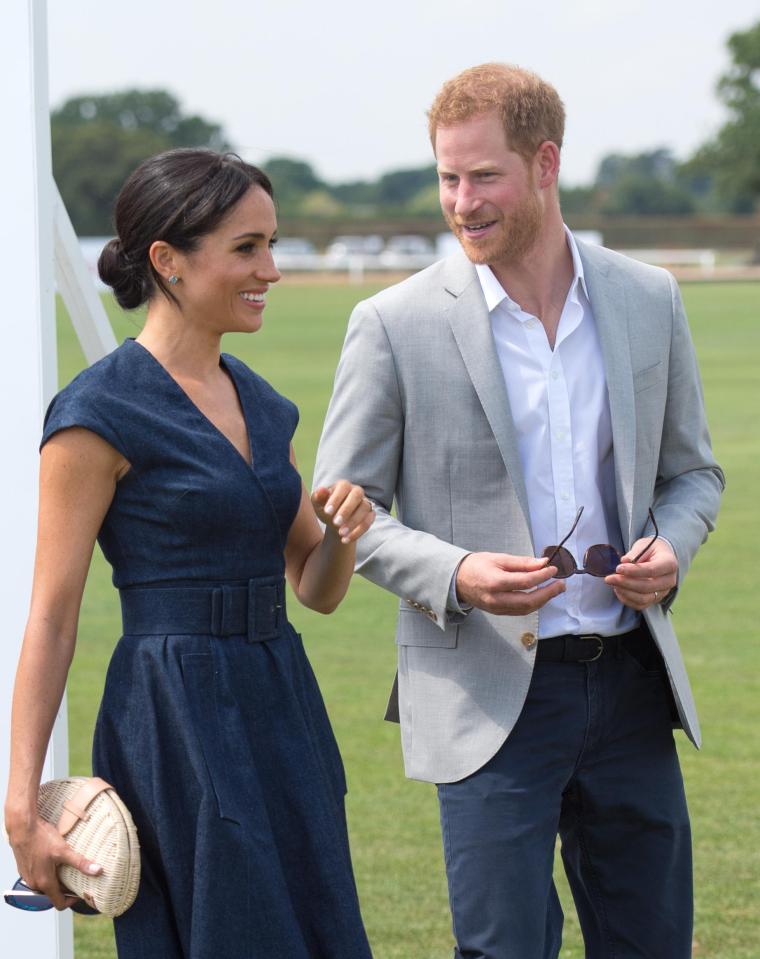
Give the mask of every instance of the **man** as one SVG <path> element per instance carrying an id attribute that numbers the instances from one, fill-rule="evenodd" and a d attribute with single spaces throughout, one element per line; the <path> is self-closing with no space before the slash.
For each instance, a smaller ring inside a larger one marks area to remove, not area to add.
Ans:
<path id="1" fill-rule="evenodd" d="M 564 108 L 554 89 L 530 72 L 491 63 L 466 71 L 443 85 L 428 116 L 439 171 L 441 209 L 464 250 L 357 306 L 350 323 L 322 439 L 316 477 L 320 485 L 347 474 L 363 485 L 377 509 L 377 520 L 358 547 L 358 571 L 401 597 L 398 625 L 398 711 L 407 776 L 437 783 L 454 929 L 459 959 L 547 959 L 560 953 L 562 914 L 551 876 L 557 833 L 590 959 L 687 959 L 691 954 L 691 855 L 688 816 L 671 728 L 675 722 L 698 746 L 699 732 L 692 696 L 668 612 L 696 551 L 713 526 L 724 478 L 712 456 L 694 353 L 676 283 L 668 273 L 575 240 L 562 222 L 557 182 L 564 125 Z"/>

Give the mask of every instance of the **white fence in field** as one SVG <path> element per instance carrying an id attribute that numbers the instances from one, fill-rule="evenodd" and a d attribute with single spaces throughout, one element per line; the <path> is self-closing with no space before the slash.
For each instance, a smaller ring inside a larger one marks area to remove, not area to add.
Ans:
<path id="1" fill-rule="evenodd" d="M 699 268 L 701 273 L 707 276 L 714 274 L 716 263 L 716 252 L 711 249 L 624 249 L 619 251 L 625 255 L 649 264 L 667 267 L 674 266 L 695 266 Z"/>
<path id="2" fill-rule="evenodd" d="M 344 244 L 334 243 L 324 252 L 301 248 L 310 246 L 304 241 L 294 241 L 292 248 L 287 239 L 281 241 L 281 249 L 275 248 L 275 261 L 282 272 L 347 274 L 350 282 L 361 283 L 367 273 L 413 272 L 423 269 L 459 247 L 453 234 L 443 233 L 423 252 L 407 252 L 390 243 L 384 249 L 381 242 L 370 252 L 347 248 Z M 712 276 L 716 263 L 716 251 L 709 249 L 652 249 L 624 249 L 619 252 L 646 263 L 668 267 L 696 266 L 705 277 Z M 107 289 L 97 276 L 97 259 L 108 237 L 83 237 L 79 241 L 84 260 L 95 287 L 100 290 Z M 587 242 L 601 245 L 603 236 L 595 230 L 575 233 Z"/>

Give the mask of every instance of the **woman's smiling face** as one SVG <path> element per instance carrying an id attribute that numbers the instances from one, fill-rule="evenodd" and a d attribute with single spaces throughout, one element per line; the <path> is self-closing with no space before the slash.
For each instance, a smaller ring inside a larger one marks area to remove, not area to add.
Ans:
<path id="1" fill-rule="evenodd" d="M 211 325 L 215 332 L 255 332 L 261 327 L 266 295 L 269 286 L 281 278 L 273 259 L 272 248 L 276 240 L 277 225 L 274 204 L 270 196 L 260 187 L 252 186 L 213 231 L 201 238 L 196 249 L 188 253 L 174 253 L 177 260 L 177 273 L 182 282 L 171 289 L 179 301 L 183 312 L 190 321 Z"/>

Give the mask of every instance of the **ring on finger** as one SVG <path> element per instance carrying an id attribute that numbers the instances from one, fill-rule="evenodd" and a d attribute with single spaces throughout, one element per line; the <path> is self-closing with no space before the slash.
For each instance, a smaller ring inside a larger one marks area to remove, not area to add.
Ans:
<path id="1" fill-rule="evenodd" d="M 657 590 L 654 590 L 654 598 L 655 602 L 659 602 L 658 601 L 659 594 Z"/>
<path id="2" fill-rule="evenodd" d="M 374 505 L 369 499 L 365 497 L 364 502 L 368 508 L 373 512 L 375 508 Z"/>

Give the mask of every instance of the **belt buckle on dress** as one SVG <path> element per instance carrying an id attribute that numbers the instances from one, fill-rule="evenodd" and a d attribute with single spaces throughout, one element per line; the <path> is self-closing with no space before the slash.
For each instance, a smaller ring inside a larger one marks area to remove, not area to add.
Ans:
<path id="1" fill-rule="evenodd" d="M 603 652 L 604 646 L 603 638 L 596 634 L 586 634 L 579 637 L 581 639 L 592 639 L 596 641 L 598 645 L 597 650 L 594 655 L 588 658 L 577 660 L 580 662 L 584 662 L 584 663 L 596 661 L 600 658 Z"/>
<path id="2" fill-rule="evenodd" d="M 282 600 L 282 585 L 275 582 L 263 583 L 253 579 L 248 582 L 248 642 L 257 642 L 266 641 L 279 636 L 283 605 Z"/>

